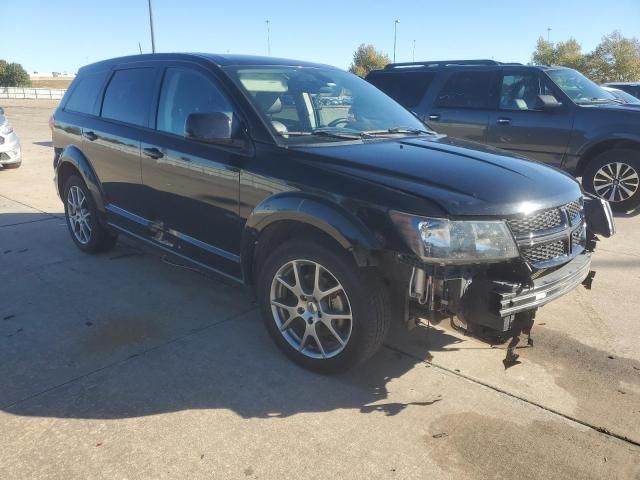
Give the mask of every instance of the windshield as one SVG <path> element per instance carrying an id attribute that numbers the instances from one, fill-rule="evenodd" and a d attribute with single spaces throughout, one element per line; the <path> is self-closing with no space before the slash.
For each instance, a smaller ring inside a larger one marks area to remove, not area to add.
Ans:
<path id="1" fill-rule="evenodd" d="M 239 86 L 245 91 L 257 110 L 272 129 L 273 133 L 289 144 L 309 144 L 401 135 L 417 135 L 429 133 L 424 125 L 408 111 L 389 97 L 367 82 L 352 74 L 329 67 L 304 67 L 284 66 L 252 67 L 225 69 Z"/>
<path id="2" fill-rule="evenodd" d="M 611 94 L 575 70 L 569 69 L 559 69 L 546 71 L 550 78 L 577 104 L 589 104 L 605 102 L 615 102 L 616 98 Z"/>

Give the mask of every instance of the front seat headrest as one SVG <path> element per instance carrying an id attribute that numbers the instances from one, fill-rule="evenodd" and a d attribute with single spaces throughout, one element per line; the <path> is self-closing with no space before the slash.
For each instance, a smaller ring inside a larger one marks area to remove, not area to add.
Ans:
<path id="1" fill-rule="evenodd" d="M 282 109 L 282 103 L 280 97 L 278 93 L 266 92 L 258 92 L 255 96 L 255 100 L 259 107 L 262 112 L 266 114 L 270 114 L 279 113 Z"/>

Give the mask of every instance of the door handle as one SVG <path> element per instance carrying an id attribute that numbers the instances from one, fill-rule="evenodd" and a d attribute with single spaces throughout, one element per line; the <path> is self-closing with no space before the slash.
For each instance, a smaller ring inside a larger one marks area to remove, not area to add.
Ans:
<path id="1" fill-rule="evenodd" d="M 91 141 L 95 141 L 98 137 L 93 131 L 83 131 L 82 136 L 87 139 Z"/>
<path id="2" fill-rule="evenodd" d="M 502 124 L 510 124 L 511 120 L 512 119 L 506 118 L 499 118 L 497 121 L 497 123 Z"/>
<path id="3" fill-rule="evenodd" d="M 428 114 L 428 119 L 431 120 L 436 121 L 440 119 L 440 114 L 430 114 L 429 116 Z"/>
<path id="4" fill-rule="evenodd" d="M 154 147 L 152 148 L 144 148 L 143 151 L 144 155 L 145 155 L 151 158 L 156 159 L 162 158 L 164 155 L 160 150 Z"/>

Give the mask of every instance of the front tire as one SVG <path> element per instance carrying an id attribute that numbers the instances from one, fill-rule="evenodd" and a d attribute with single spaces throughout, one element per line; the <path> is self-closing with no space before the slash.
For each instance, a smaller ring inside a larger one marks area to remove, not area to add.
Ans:
<path id="1" fill-rule="evenodd" d="M 345 251 L 324 246 L 309 240 L 292 240 L 281 245 L 269 255 L 260 269 L 257 285 L 258 300 L 266 327 L 278 347 L 290 358 L 301 366 L 322 373 L 342 372 L 360 365 L 379 350 L 389 329 L 389 296 L 383 281 L 375 270 L 359 268 Z"/>
<path id="2" fill-rule="evenodd" d="M 76 246 L 86 253 L 96 253 L 109 250 L 115 246 L 117 240 L 117 236 L 100 223 L 92 196 L 83 180 L 76 175 L 72 175 L 66 182 L 63 190 L 64 194 L 65 215 L 69 231 Z"/>
<path id="3" fill-rule="evenodd" d="M 583 186 L 585 190 L 609 202 L 613 210 L 624 212 L 637 208 L 640 204 L 640 151 L 631 149 L 617 148 L 598 154 L 587 166 L 583 174 Z"/>

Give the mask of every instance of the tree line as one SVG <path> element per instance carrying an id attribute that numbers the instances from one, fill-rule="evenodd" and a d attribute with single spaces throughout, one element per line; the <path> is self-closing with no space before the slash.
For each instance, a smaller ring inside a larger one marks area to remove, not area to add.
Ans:
<path id="1" fill-rule="evenodd" d="M 583 53 L 581 44 L 573 37 L 565 41 L 556 43 L 550 42 L 540 36 L 532 56 L 532 63 L 546 65 L 559 65 L 569 67 L 579 71 L 597 83 L 601 83 L 617 81 L 640 81 L 640 41 L 636 38 L 625 38 L 619 31 L 615 31 L 609 35 L 603 37 L 601 41 L 592 52 Z"/>
<path id="2" fill-rule="evenodd" d="M 640 81 L 640 41 L 636 38 L 625 38 L 618 30 L 604 37 L 592 52 L 583 53 L 581 44 L 573 37 L 565 41 L 556 43 L 548 41 L 541 37 L 538 39 L 536 47 L 532 55 L 532 63 L 542 65 L 559 65 L 576 69 L 598 83 L 618 81 Z M 360 44 L 353 56 L 353 60 L 349 68 L 351 72 L 361 77 L 365 77 L 371 70 L 381 69 L 391 62 L 388 56 L 371 45 Z"/>

